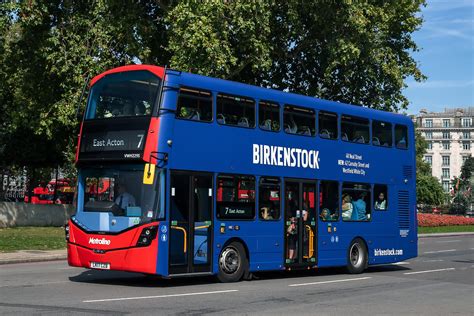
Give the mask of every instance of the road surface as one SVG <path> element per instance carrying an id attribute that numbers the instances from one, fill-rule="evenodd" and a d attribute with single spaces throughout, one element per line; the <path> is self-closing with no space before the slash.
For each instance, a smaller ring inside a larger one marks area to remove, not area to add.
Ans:
<path id="1" fill-rule="evenodd" d="M 112 314 L 116 315 L 132 313 L 143 314 L 199 315 L 203 314 L 226 315 L 243 314 L 276 315 L 371 315 L 380 314 L 397 315 L 401 314 L 424 315 L 474 315 L 474 236 L 463 236 L 427 238 L 419 238 L 419 257 L 406 262 L 369 268 L 363 275 L 349 275 L 342 269 L 321 269 L 317 271 L 264 273 L 259 275 L 260 279 L 229 284 L 216 283 L 212 277 L 163 280 L 136 274 L 108 271 L 97 271 L 69 267 L 62 261 L 36 263 L 14 264 L 0 266 L 0 314 L 62 314 L 75 315 Z"/>

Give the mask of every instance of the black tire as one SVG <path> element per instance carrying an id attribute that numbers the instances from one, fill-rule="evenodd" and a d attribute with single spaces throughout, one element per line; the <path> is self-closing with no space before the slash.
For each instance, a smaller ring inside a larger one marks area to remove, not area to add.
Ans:
<path id="1" fill-rule="evenodd" d="M 248 260 L 244 248 L 241 243 L 237 242 L 232 242 L 224 247 L 219 256 L 218 263 L 219 271 L 217 275 L 217 279 L 221 282 L 225 283 L 234 282 L 240 281 L 245 272 L 248 271 Z"/>
<path id="2" fill-rule="evenodd" d="M 359 274 L 363 272 L 367 266 L 368 258 L 368 253 L 365 244 L 362 239 L 358 238 L 352 241 L 347 253 L 347 269 L 349 273 L 354 274 Z"/>

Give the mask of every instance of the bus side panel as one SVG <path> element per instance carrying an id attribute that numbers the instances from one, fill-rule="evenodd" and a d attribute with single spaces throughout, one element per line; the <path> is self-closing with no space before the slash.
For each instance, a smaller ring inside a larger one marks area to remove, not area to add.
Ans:
<path id="1" fill-rule="evenodd" d="M 277 270 L 283 268 L 283 256 L 284 242 L 282 234 L 283 228 L 281 221 L 264 222 L 262 221 L 259 229 L 255 229 L 255 220 L 248 221 L 228 220 L 218 220 L 216 217 L 215 222 L 216 223 L 214 233 L 215 239 L 214 244 L 219 246 L 214 248 L 213 272 L 218 274 L 218 262 L 220 253 L 227 242 L 232 239 L 238 239 L 242 240 L 249 253 L 249 257 L 250 271 Z M 225 227 L 225 232 L 221 234 L 221 227 Z"/>

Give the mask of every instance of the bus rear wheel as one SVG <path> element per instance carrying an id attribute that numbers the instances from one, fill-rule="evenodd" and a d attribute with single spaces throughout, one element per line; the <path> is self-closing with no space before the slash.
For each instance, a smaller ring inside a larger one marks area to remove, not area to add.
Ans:
<path id="1" fill-rule="evenodd" d="M 351 244 L 348 250 L 347 257 L 347 269 L 349 273 L 354 274 L 358 274 L 362 273 L 365 269 L 367 265 L 368 259 L 368 255 L 366 247 L 364 242 L 360 238 L 356 238 Z"/>
<path id="2" fill-rule="evenodd" d="M 233 242 L 224 247 L 224 248 L 220 254 L 219 259 L 219 271 L 217 277 L 219 281 L 224 283 L 231 282 L 236 282 L 240 280 L 244 274 L 244 272 L 248 270 L 248 262 L 244 248 L 241 243 L 237 242 Z"/>

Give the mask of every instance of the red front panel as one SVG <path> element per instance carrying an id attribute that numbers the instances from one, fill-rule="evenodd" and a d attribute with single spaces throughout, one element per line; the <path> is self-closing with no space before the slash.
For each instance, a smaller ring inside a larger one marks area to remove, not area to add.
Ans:
<path id="1" fill-rule="evenodd" d="M 149 246 L 141 247 L 135 247 L 141 232 L 145 228 L 151 226 L 157 226 L 159 223 L 152 223 L 140 226 L 116 235 L 93 234 L 89 234 L 80 229 L 71 220 L 69 223 L 68 262 L 71 266 L 90 268 L 92 262 L 106 263 L 110 264 L 110 270 L 118 270 L 143 273 L 156 274 L 156 268 L 158 252 L 158 242 L 156 236 Z M 97 253 L 97 251 L 104 251 L 104 253 Z"/>
<path id="2" fill-rule="evenodd" d="M 158 146 L 158 134 L 160 122 L 159 119 L 160 118 L 152 117 L 150 123 L 146 140 L 143 157 L 144 161 L 155 164 L 157 163 L 156 159 L 151 157 L 155 157 L 157 156 Z"/>

